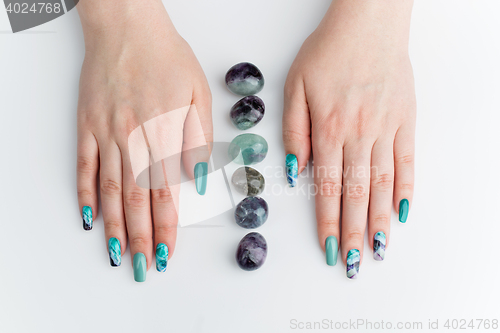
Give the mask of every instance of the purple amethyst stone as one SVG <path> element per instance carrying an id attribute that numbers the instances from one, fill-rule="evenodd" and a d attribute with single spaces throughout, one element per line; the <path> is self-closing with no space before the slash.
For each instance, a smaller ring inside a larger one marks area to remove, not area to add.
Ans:
<path id="1" fill-rule="evenodd" d="M 261 267 L 264 263 L 266 259 L 267 253 L 267 244 L 265 238 L 260 234 L 256 232 L 252 232 L 243 237 L 238 246 L 236 257 L 237 262 L 240 268 L 247 271 L 252 271 L 257 269 Z"/>
<path id="2" fill-rule="evenodd" d="M 256 94 L 261 91 L 264 85 L 264 78 L 260 70 L 254 65 L 250 63 L 244 62 L 235 65 L 229 69 L 230 70 L 226 73 L 225 80 L 227 86 L 230 91 L 236 94 L 244 96 L 252 95 Z"/>
<path id="3" fill-rule="evenodd" d="M 230 117 L 232 122 L 238 129 L 242 130 L 246 130 L 253 127 L 261 121 L 264 115 L 265 110 L 265 106 L 263 101 L 259 97 L 255 96 L 246 96 L 239 100 L 231 109 L 230 113 Z"/>
<path id="4" fill-rule="evenodd" d="M 268 217 L 268 207 L 267 202 L 263 199 L 259 197 L 247 197 L 240 202 L 237 206 L 234 213 L 235 219 L 237 224 L 242 227 L 248 229 L 254 229 L 259 227 L 265 223 Z"/>

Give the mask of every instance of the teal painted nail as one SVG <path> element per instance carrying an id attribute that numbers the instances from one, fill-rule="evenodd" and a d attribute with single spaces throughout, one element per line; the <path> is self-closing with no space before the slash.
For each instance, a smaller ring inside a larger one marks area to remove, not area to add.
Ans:
<path id="1" fill-rule="evenodd" d="M 290 187 L 294 187 L 297 185 L 298 171 L 298 164 L 297 160 L 296 155 L 292 154 L 287 154 L 286 157 L 286 171 L 287 181 Z"/>
<path id="2" fill-rule="evenodd" d="M 338 246 L 338 242 L 336 237 L 334 236 L 329 236 L 328 238 L 327 236 L 325 243 L 326 261 L 327 265 L 331 266 L 335 266 L 337 262 Z"/>
<path id="3" fill-rule="evenodd" d="M 347 257 L 347 263 L 346 274 L 349 279 L 356 279 L 359 272 L 360 256 L 360 251 L 356 249 L 352 249 L 348 252 Z"/>
<path id="4" fill-rule="evenodd" d="M 113 237 L 109 239 L 108 244 L 108 248 L 110 261 L 110 265 L 114 267 L 120 266 L 121 264 L 121 246 L 120 241 L 116 238 Z"/>
<path id="5" fill-rule="evenodd" d="M 207 183 L 208 164 L 205 162 L 200 162 L 195 165 L 194 170 L 194 175 L 196 188 L 197 192 L 201 195 L 204 195 L 206 191 Z"/>
<path id="6" fill-rule="evenodd" d="M 82 210 L 83 222 L 83 226 L 84 230 L 92 230 L 93 224 L 93 220 L 92 211 L 91 207 L 87 206 L 83 206 Z"/>
<path id="7" fill-rule="evenodd" d="M 159 272 L 165 272 L 167 267 L 168 257 L 168 248 L 165 244 L 161 243 L 159 243 L 156 248 L 156 267 Z"/>
<path id="8" fill-rule="evenodd" d="M 408 215 L 409 209 L 409 202 L 407 199 L 403 199 L 400 201 L 399 210 L 399 221 L 403 223 L 406 223 Z"/>
<path id="9" fill-rule="evenodd" d="M 374 235 L 373 250 L 374 251 L 373 256 L 375 260 L 379 261 L 383 261 L 385 257 L 386 240 L 386 236 L 384 232 L 380 231 L 381 232 L 378 232 Z"/>
<path id="10" fill-rule="evenodd" d="M 136 282 L 143 282 L 146 280 L 146 276 L 147 264 L 145 255 L 142 253 L 136 253 L 134 256 L 133 262 L 134 278 Z"/>

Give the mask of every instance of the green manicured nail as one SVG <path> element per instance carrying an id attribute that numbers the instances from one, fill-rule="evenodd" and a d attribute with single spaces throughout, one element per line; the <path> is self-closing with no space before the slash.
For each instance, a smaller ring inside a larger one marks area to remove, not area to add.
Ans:
<path id="1" fill-rule="evenodd" d="M 337 262 L 338 248 L 338 242 L 336 237 L 334 236 L 329 236 L 328 238 L 327 236 L 325 243 L 326 261 L 327 265 L 331 266 L 335 266 Z"/>
<path id="2" fill-rule="evenodd" d="M 168 257 L 168 248 L 165 244 L 161 243 L 159 243 L 156 248 L 156 267 L 159 272 L 165 272 L 167 267 Z"/>
<path id="3" fill-rule="evenodd" d="M 93 226 L 93 219 L 92 208 L 89 206 L 85 206 L 82 208 L 83 224 L 83 229 L 87 231 L 92 230 Z"/>
<path id="4" fill-rule="evenodd" d="M 403 199 L 400 201 L 399 210 L 399 221 L 403 223 L 406 223 L 408 215 L 409 209 L 409 203 L 407 199 Z"/>
<path id="5" fill-rule="evenodd" d="M 116 238 L 113 237 L 109 239 L 108 243 L 108 247 L 110 262 L 111 267 L 116 267 L 121 265 L 121 246 L 120 241 Z"/>
<path id="6" fill-rule="evenodd" d="M 200 162 L 195 165 L 194 170 L 194 175 L 196 188 L 197 192 L 201 195 L 204 195 L 206 191 L 207 183 L 208 164 L 205 162 Z"/>
<path id="7" fill-rule="evenodd" d="M 146 279 L 147 264 L 145 255 L 142 253 L 136 253 L 134 256 L 133 262 L 134 278 L 136 282 L 144 282 Z"/>

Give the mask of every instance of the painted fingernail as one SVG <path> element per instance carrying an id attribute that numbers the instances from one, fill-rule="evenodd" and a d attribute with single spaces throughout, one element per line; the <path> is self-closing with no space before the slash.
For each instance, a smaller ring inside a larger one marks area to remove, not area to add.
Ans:
<path id="1" fill-rule="evenodd" d="M 91 207 L 87 206 L 83 206 L 82 210 L 83 222 L 83 226 L 84 230 L 92 230 L 93 226 L 92 211 Z"/>
<path id="2" fill-rule="evenodd" d="M 325 243 L 326 261 L 327 265 L 331 266 L 335 266 L 337 262 L 338 246 L 338 242 L 336 237 L 334 236 L 329 236 L 328 238 L 327 236 Z"/>
<path id="3" fill-rule="evenodd" d="M 156 267 L 157 271 L 161 272 L 165 272 L 167 267 L 168 257 L 168 248 L 165 244 L 161 243 L 159 243 L 156 248 Z"/>
<path id="4" fill-rule="evenodd" d="M 360 251 L 356 249 L 352 249 L 348 252 L 347 257 L 347 265 L 346 274 L 349 279 L 356 279 L 359 272 L 360 256 Z"/>
<path id="5" fill-rule="evenodd" d="M 296 156 L 293 154 L 287 154 L 286 157 L 286 173 L 287 181 L 290 187 L 294 187 L 297 185 L 298 169 L 298 164 Z"/>
<path id="6" fill-rule="evenodd" d="M 136 282 L 144 282 L 146 279 L 146 273 L 147 267 L 146 258 L 144 254 L 142 253 L 136 253 L 134 256 L 133 262 L 134 278 Z"/>
<path id="7" fill-rule="evenodd" d="M 381 232 L 378 232 L 374 235 L 373 250 L 374 251 L 373 256 L 375 260 L 379 261 L 383 261 L 385 256 L 386 241 L 386 237 L 385 233 L 380 231 Z"/>
<path id="8" fill-rule="evenodd" d="M 400 201 L 399 210 L 399 221 L 403 223 L 406 223 L 408 215 L 409 209 L 409 203 L 407 199 L 403 199 Z"/>
<path id="9" fill-rule="evenodd" d="M 114 267 L 120 266 L 121 264 L 121 246 L 120 241 L 116 238 L 113 237 L 109 239 L 108 244 L 108 248 L 110 261 L 110 265 Z"/>
<path id="10" fill-rule="evenodd" d="M 198 194 L 203 195 L 205 194 L 207 185 L 207 183 L 208 163 L 204 162 L 200 162 L 195 165 L 194 170 L 194 174 L 196 189 L 198 193 Z"/>

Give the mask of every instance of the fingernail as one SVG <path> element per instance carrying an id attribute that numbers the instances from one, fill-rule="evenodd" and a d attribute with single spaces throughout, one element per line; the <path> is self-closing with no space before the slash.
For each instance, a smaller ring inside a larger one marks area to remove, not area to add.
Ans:
<path id="1" fill-rule="evenodd" d="M 113 237 L 109 239 L 108 244 L 108 248 L 110 261 L 110 265 L 114 267 L 120 266 L 121 264 L 121 246 L 120 241 L 116 238 Z"/>
<path id="2" fill-rule="evenodd" d="M 399 221 L 403 223 L 406 223 L 408 215 L 409 209 L 409 203 L 407 199 L 403 199 L 400 201 L 399 210 Z"/>
<path id="3" fill-rule="evenodd" d="M 287 154 L 286 157 L 286 171 L 287 181 L 290 187 L 294 187 L 297 185 L 298 169 L 298 164 L 296 156 L 293 154 Z"/>
<path id="4" fill-rule="evenodd" d="M 325 243 L 326 261 L 327 265 L 331 266 L 335 266 L 337 262 L 338 246 L 338 242 L 336 237 L 334 236 L 329 236 L 328 238 L 327 236 Z"/>
<path id="5" fill-rule="evenodd" d="M 352 249 L 348 252 L 347 257 L 347 265 L 346 274 L 349 279 L 356 279 L 359 272 L 360 254 L 359 250 L 355 249 Z"/>
<path id="6" fill-rule="evenodd" d="M 167 267 L 168 257 L 168 248 L 165 244 L 161 243 L 159 243 L 156 248 L 156 267 L 157 271 L 161 272 L 165 272 Z"/>
<path id="7" fill-rule="evenodd" d="M 146 258 L 144 254 L 142 253 L 136 253 L 134 256 L 133 262 L 134 278 L 136 282 L 144 282 L 146 279 L 146 273 L 147 267 Z"/>
<path id="8" fill-rule="evenodd" d="M 82 210 L 83 222 L 83 226 L 84 230 L 92 230 L 93 224 L 92 214 L 92 210 L 91 207 L 87 206 L 83 206 Z"/>
<path id="9" fill-rule="evenodd" d="M 196 188 L 197 192 L 201 195 L 204 195 L 206 191 L 207 184 L 207 180 L 208 164 L 205 162 L 200 162 L 195 165 L 194 170 L 194 175 Z"/>
<path id="10" fill-rule="evenodd" d="M 386 238 L 386 237 L 385 233 L 380 231 L 381 232 L 378 232 L 374 235 L 373 250 L 374 251 L 373 256 L 375 260 L 379 261 L 383 261 L 385 256 Z"/>

